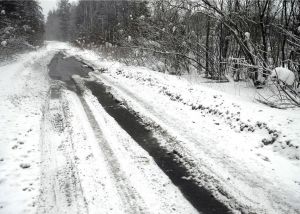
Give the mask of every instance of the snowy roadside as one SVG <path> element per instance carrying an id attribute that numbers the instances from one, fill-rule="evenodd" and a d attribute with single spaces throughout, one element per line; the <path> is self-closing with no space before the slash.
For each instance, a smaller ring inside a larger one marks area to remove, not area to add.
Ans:
<path id="1" fill-rule="evenodd" d="M 64 43 L 54 42 L 49 42 L 38 50 L 20 54 L 12 61 L 7 62 L 0 65 L 0 130 L 0 213 L 10 214 L 11 213 L 35 213 L 37 208 L 37 204 L 40 193 L 41 161 L 40 141 L 41 139 L 41 126 L 43 115 L 43 111 L 50 85 L 47 65 L 58 51 L 70 47 Z"/>
<path id="2" fill-rule="evenodd" d="M 104 68 L 108 70 L 103 75 L 96 71 L 93 75 L 112 88 L 112 93 L 123 100 L 130 107 L 146 118 L 158 124 L 174 136 L 181 144 L 179 148 L 174 145 L 170 145 L 170 150 L 177 149 L 183 154 L 188 154 L 191 159 L 195 160 L 201 170 L 215 178 L 205 184 L 212 190 L 218 190 L 225 191 L 225 195 L 230 197 L 223 197 L 224 202 L 234 207 L 231 203 L 235 201 L 241 204 L 244 210 L 267 213 L 299 213 L 300 183 L 299 151 L 300 119 L 299 110 L 282 110 L 274 109 L 234 96 L 196 84 L 192 85 L 186 80 L 176 77 L 155 72 L 145 68 L 125 66 L 117 62 L 108 61 L 89 51 L 82 52 L 69 49 L 67 53 L 78 56 L 98 69 Z"/>
<path id="3" fill-rule="evenodd" d="M 0 73 L 1 77 L 0 82 L 0 150 L 0 213 L 30 213 L 34 212 L 36 204 L 36 200 L 39 194 L 40 174 L 40 154 L 39 149 L 40 127 L 40 123 L 42 115 L 42 110 L 48 88 L 47 65 L 55 52 L 52 48 L 47 46 L 35 51 L 20 55 L 15 61 L 0 67 Z"/>
<path id="4" fill-rule="evenodd" d="M 109 70 L 106 73 L 113 78 L 118 80 L 122 84 L 122 82 L 136 82 L 140 85 L 149 87 L 157 93 L 167 96 L 170 100 L 175 101 L 189 107 L 193 110 L 200 112 L 206 116 L 210 116 L 214 119 L 226 123 L 228 127 L 238 133 L 247 134 L 258 133 L 261 137 L 256 143 L 250 142 L 257 147 L 265 147 L 270 150 L 274 151 L 291 160 L 300 160 L 300 109 L 290 109 L 284 110 L 271 108 L 259 103 L 255 103 L 254 96 L 255 91 L 251 91 L 241 84 L 241 88 L 239 92 L 234 95 L 232 88 L 224 84 L 198 83 L 188 77 L 181 77 L 163 74 L 143 67 L 127 66 L 116 61 L 109 61 L 98 55 L 92 51 L 81 51 L 73 48 L 67 50 L 68 54 L 76 56 L 85 60 L 99 69 Z"/>

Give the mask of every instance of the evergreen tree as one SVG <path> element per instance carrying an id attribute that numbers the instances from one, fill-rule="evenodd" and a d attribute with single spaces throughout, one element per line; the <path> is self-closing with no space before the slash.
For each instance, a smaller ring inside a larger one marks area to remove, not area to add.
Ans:
<path id="1" fill-rule="evenodd" d="M 0 0 L 0 41 L 5 48 L 1 48 L 0 55 L 3 55 L 3 51 L 7 55 L 23 50 L 36 45 L 40 45 L 43 41 L 44 27 L 44 19 L 41 8 L 36 0 L 24 0 L 16 1 Z"/>

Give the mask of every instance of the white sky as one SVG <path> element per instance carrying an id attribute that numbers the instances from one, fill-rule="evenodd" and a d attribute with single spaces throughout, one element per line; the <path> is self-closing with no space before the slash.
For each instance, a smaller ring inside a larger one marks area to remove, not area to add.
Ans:
<path id="1" fill-rule="evenodd" d="M 45 20 L 47 17 L 47 13 L 48 15 L 49 10 L 56 8 L 56 7 L 58 0 L 37 0 L 42 4 L 40 4 L 43 9 L 43 13 L 45 16 Z M 70 2 L 75 2 L 78 0 L 70 0 Z"/>

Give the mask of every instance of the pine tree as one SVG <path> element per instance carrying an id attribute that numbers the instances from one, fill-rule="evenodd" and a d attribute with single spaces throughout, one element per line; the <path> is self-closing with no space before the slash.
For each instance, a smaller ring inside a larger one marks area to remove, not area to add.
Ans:
<path id="1" fill-rule="evenodd" d="M 44 19 L 41 8 L 36 0 L 24 0 L 16 1 L 0 0 L 0 42 L 4 42 L 2 43 L 5 44 L 5 53 L 9 55 L 15 52 L 21 51 L 30 47 L 41 44 L 43 42 L 44 26 Z M 4 55 L 1 52 L 0 55 Z"/>

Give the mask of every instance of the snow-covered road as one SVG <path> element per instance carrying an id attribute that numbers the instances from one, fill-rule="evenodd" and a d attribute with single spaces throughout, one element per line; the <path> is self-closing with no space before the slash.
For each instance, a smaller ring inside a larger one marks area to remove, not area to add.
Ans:
<path id="1" fill-rule="evenodd" d="M 83 97 L 78 97 L 76 93 L 52 86 L 55 94 L 54 99 L 50 97 L 45 112 L 42 128 L 42 178 L 41 182 L 43 190 L 38 208 L 38 213 L 178 213 L 196 213 L 193 207 L 187 202 L 179 191 L 158 168 L 150 157 L 142 149 L 138 148 L 128 135 L 121 130 L 101 109 L 95 109 L 93 102 L 87 100 Z"/>
<path id="2" fill-rule="evenodd" d="M 161 170 L 147 152 L 138 146 L 132 139 L 105 111 L 100 105 L 88 96 L 81 96 L 65 87 L 61 81 L 51 80 L 48 76 L 47 66 L 56 53 L 63 49 L 54 44 L 27 56 L 22 55 L 16 62 L 1 67 L 1 118 L 0 165 L 0 213 L 143 213 L 199 213 L 196 209 L 187 201 L 180 191 Z"/>
<path id="3" fill-rule="evenodd" d="M 19 56 L 16 61 L 0 66 L 0 213 L 158 213 L 223 213 L 229 211 L 235 213 L 300 213 L 300 172 L 299 155 L 300 121 L 299 110 L 277 110 L 237 98 L 233 96 L 197 85 L 192 85 L 183 79 L 159 73 L 143 68 L 126 66 L 114 61 L 108 61 L 91 51 L 80 50 L 66 44 L 51 42 L 38 51 Z M 155 139 L 155 147 L 142 144 L 149 142 L 133 130 L 138 126 L 124 123 L 124 110 L 140 119 L 139 124 L 148 130 L 140 129 L 141 133 L 149 131 L 151 138 Z M 110 109 L 109 97 L 123 109 L 121 113 Z M 153 153 L 153 148 L 166 153 L 167 162 L 159 161 L 160 156 Z M 105 88 L 104 92 L 96 92 L 95 87 L 100 83 Z M 49 69 L 58 69 L 48 77 L 48 65 L 51 61 Z M 91 71 L 88 75 L 82 75 L 88 66 Z M 69 64 L 58 67 L 69 59 Z M 86 82 L 94 82 L 94 86 L 89 86 Z M 171 161 L 174 166 L 168 166 L 167 161 Z M 179 169 L 184 170 L 184 176 L 180 174 Z M 190 185 L 198 185 L 192 190 Z M 60 51 L 65 55 L 56 55 Z M 199 191 L 203 192 L 201 196 L 197 195 Z"/>

